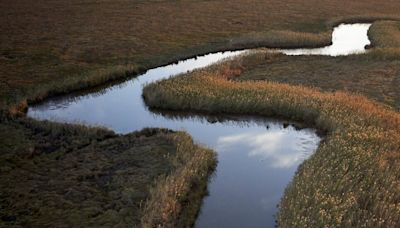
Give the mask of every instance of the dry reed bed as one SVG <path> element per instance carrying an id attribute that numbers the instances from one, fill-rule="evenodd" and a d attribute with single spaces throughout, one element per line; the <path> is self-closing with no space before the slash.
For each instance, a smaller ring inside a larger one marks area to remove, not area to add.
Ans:
<path id="1" fill-rule="evenodd" d="M 181 132 L 168 137 L 176 144 L 176 152 L 175 157 L 171 158 L 171 162 L 175 169 L 171 174 L 159 179 L 151 190 L 149 198 L 143 210 L 143 215 L 141 219 L 141 227 L 191 227 L 194 223 L 201 205 L 201 201 L 207 189 L 207 181 L 210 175 L 214 170 L 216 166 L 216 154 L 211 150 L 200 147 L 194 144 L 191 138 L 187 133 Z"/>
<path id="2" fill-rule="evenodd" d="M 278 218 L 279 225 L 283 227 L 350 226 L 360 227 L 364 226 L 395 227 L 400 225 L 400 143 L 400 114 L 362 97 L 340 92 L 330 93 L 299 86 L 294 86 L 269 82 L 239 82 L 228 79 L 238 76 L 246 69 L 267 60 L 271 54 L 260 52 L 226 62 L 211 67 L 145 86 L 143 95 L 147 104 L 152 107 L 177 110 L 193 110 L 214 113 L 254 114 L 269 116 L 277 116 L 306 122 L 328 132 L 326 140 L 321 144 L 315 154 L 300 166 L 292 182 L 287 188 L 280 204 L 280 212 Z"/>
<path id="3" fill-rule="evenodd" d="M 370 56 L 379 58 L 385 60 L 398 60 L 400 55 L 400 20 L 391 20 L 393 21 L 387 20 L 389 21 L 378 21 L 372 24 L 368 33 L 371 40 L 372 45 L 375 49 Z"/>
<path id="4" fill-rule="evenodd" d="M 369 34 L 369 35 L 372 39 L 372 41 L 376 47 L 381 48 L 395 48 L 399 49 L 400 47 L 400 20 L 396 21 L 380 21 L 373 23 L 370 29 Z"/>

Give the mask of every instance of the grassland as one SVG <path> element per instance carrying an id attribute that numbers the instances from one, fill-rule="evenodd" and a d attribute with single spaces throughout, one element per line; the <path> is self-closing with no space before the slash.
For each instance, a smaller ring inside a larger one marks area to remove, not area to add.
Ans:
<path id="1" fill-rule="evenodd" d="M 301 85 L 311 87 L 325 91 L 345 91 L 362 95 L 385 104 L 397 110 L 400 110 L 400 59 L 400 23 L 391 21 L 375 22 L 370 29 L 369 34 L 375 50 L 367 55 L 345 56 L 333 58 L 325 56 L 299 56 L 271 55 L 266 58 L 264 63 L 257 64 L 252 68 L 247 68 L 236 80 L 253 80 L 257 81 L 262 80 L 266 80 L 295 85 Z"/>
<path id="2" fill-rule="evenodd" d="M 344 3 L 340 0 L 308 1 L 291 0 L 282 2 L 277 0 L 189 1 L 144 1 L 108 0 L 96 1 L 90 0 L 54 1 L 42 0 L 33 2 L 25 0 L 9 1 L 2 0 L 0 10 L 5 13 L 0 14 L 0 101 L 1 107 L 13 105 L 26 99 L 35 100 L 57 93 L 63 93 L 76 89 L 97 85 L 116 78 L 125 78 L 143 70 L 197 54 L 224 49 L 232 49 L 265 45 L 273 47 L 317 46 L 330 43 L 330 28 L 341 21 L 369 21 L 374 18 L 399 17 L 400 5 L 397 1 L 383 1 L 363 0 Z"/>
<path id="3" fill-rule="evenodd" d="M 193 203 L 186 205 L 193 209 L 181 209 L 179 202 L 196 202 L 201 198 L 201 191 L 193 196 L 174 195 L 174 190 L 185 192 L 191 187 L 180 183 L 188 178 L 194 178 L 188 182 L 202 189 L 205 184 L 197 179 L 205 169 L 202 162 L 187 162 L 197 164 L 194 176 L 187 176 L 188 169 L 176 160 L 160 161 L 159 154 L 172 153 L 190 159 L 176 149 L 181 143 L 194 150 L 185 135 L 171 137 L 177 133 L 160 132 L 148 137 L 141 136 L 144 132 L 120 136 L 109 131 L 73 125 L 62 125 L 31 120 L 24 117 L 10 118 L 26 108 L 28 103 L 39 101 L 49 96 L 100 85 L 113 80 L 123 80 L 147 69 L 198 54 L 222 50 L 263 46 L 278 47 L 320 46 L 330 43 L 330 31 L 333 25 L 345 21 L 349 22 L 368 21 L 385 18 L 397 18 L 400 11 L 400 2 L 363 0 L 344 3 L 340 0 L 304 1 L 291 0 L 287 1 L 269 0 L 196 1 L 86 0 L 33 1 L 22 0 L 10 1 L 0 0 L 0 123 L 1 173 L 0 209 L 2 225 L 31 223 L 51 226 L 61 222 L 81 222 L 86 225 L 97 224 L 138 224 L 152 226 L 161 222 L 168 225 L 190 224 L 199 204 Z M 389 68 L 389 78 L 394 78 L 396 66 L 397 50 L 375 52 L 381 61 L 373 66 L 383 71 Z M 128 162 L 140 161 L 140 165 L 157 166 L 161 168 L 145 174 L 139 167 L 133 170 L 123 164 L 119 168 L 111 165 L 128 155 Z M 369 96 L 396 107 L 398 103 L 396 96 L 384 89 Z M 64 198 L 62 186 L 75 185 L 72 190 L 73 196 L 86 197 L 84 204 Z M 129 183 L 129 174 L 141 177 L 146 186 L 158 180 L 153 188 L 138 187 L 139 182 Z M 137 217 L 137 203 L 145 199 L 149 199 L 143 210 L 146 216 Z M 44 210 L 52 209 L 60 215 L 59 220 L 43 216 Z M 360 79 L 380 84 L 382 80 L 361 69 L 357 73 L 367 73 L 372 76 Z M 387 40 L 376 39 L 375 43 L 382 46 L 390 44 Z M 100 184 L 106 179 L 117 180 L 106 187 Z M 116 205 L 107 205 L 111 197 L 119 197 Z M 333 89 L 344 89 L 353 82 L 348 81 Z M 41 192 L 26 192 L 32 187 L 45 191 Z M 156 202 L 170 203 L 171 207 L 164 207 Z M 243 79 L 250 75 L 257 75 L 242 71 Z M 66 169 L 71 163 L 78 165 L 72 170 Z M 158 179 L 155 177 L 166 173 L 168 178 Z M 69 172 L 63 173 L 59 170 L 57 164 Z M 137 201 L 124 201 L 133 195 Z M 382 33 L 383 26 L 377 26 L 377 33 Z M 353 88 L 349 90 L 358 92 L 362 85 Z M 168 188 L 178 182 L 179 189 Z M 40 204 L 49 201 L 54 202 L 45 207 Z M 391 47 L 399 40 L 393 37 Z M 94 169 L 89 170 L 84 167 L 86 163 Z M 214 163 L 206 159 L 208 164 L 209 169 Z M 122 190 L 112 193 L 111 187 Z M 167 194 L 163 194 L 156 189 L 164 189 Z M 105 208 L 100 212 L 92 207 Z M 72 177 L 64 181 L 60 177 Z M 208 105 L 200 103 L 199 108 Z M 82 162 L 78 158 L 88 158 Z M 396 25 L 385 24 L 391 28 Z M 76 208 L 82 209 L 78 214 Z M 168 211 L 160 211 L 163 207 Z M 181 212 L 189 212 L 182 216 Z M 360 63 L 354 60 L 354 65 Z"/>
<path id="4" fill-rule="evenodd" d="M 400 111 L 400 96 L 398 88 L 400 88 L 400 61 L 395 59 L 389 60 L 378 59 L 374 60 L 367 56 L 356 56 L 338 57 L 335 59 L 328 57 L 300 56 L 295 58 L 281 55 L 269 57 L 268 64 L 261 64 L 252 69 L 249 69 L 237 78 L 238 81 L 251 80 L 259 81 L 266 80 L 294 85 L 302 85 L 325 91 L 345 91 L 364 95 L 371 99 L 381 102 Z"/>
<path id="5" fill-rule="evenodd" d="M 153 227 L 158 225 L 181 226 L 190 225 L 196 216 L 202 197 L 206 192 L 206 184 L 210 173 L 216 165 L 215 153 L 195 145 L 187 134 L 160 129 L 147 129 L 122 136 L 105 129 L 83 127 L 43 122 L 21 120 L 1 124 L 2 143 L 7 145 L 0 156 L 0 182 L 1 194 L 0 227 L 112 227 Z M 7 141 L 14 138 L 25 139 L 27 141 Z M 3 135 L 10 131 L 21 136 Z"/>
<path id="6" fill-rule="evenodd" d="M 400 184 L 400 114 L 388 105 L 395 105 L 399 98 L 397 93 L 373 92 L 374 88 L 391 88 L 392 82 L 380 84 L 384 79 L 373 77 L 383 77 L 382 70 L 396 70 L 392 77 L 398 77 L 399 67 L 397 42 L 388 45 L 387 41 L 399 35 L 398 22 L 381 22 L 372 29 L 372 33 L 382 29 L 386 32 L 372 35 L 376 49 L 364 56 L 355 56 L 335 58 L 307 57 L 287 57 L 265 51 L 260 51 L 213 66 L 152 84 L 145 87 L 143 95 L 149 107 L 174 110 L 186 110 L 213 113 L 250 114 L 281 117 L 304 122 L 326 132 L 327 136 L 313 156 L 301 165 L 292 182 L 287 188 L 280 204 L 278 223 L 279 227 L 398 227 L 400 223 L 400 200 L 399 196 Z M 348 82 L 338 83 L 336 88 L 343 91 L 345 87 L 349 92 L 328 92 L 335 80 L 323 81 L 336 75 L 339 71 L 346 75 L 337 74 L 340 79 L 347 78 Z M 365 94 L 377 100 L 387 101 L 387 105 L 350 92 L 354 91 Z M 290 82 L 292 85 L 268 81 L 271 74 L 278 81 Z M 265 75 L 261 81 L 247 80 Z M 288 78 L 294 74 L 300 82 Z M 316 67 L 304 63 L 311 60 Z M 393 99 L 381 99 L 387 94 Z M 311 85 L 316 88 L 305 87 L 301 84 Z M 321 74 L 335 70 L 327 76 Z M 369 75 L 360 74 L 364 69 Z M 372 80 L 377 80 L 376 84 L 372 84 Z M 310 80 L 310 73 L 315 80 Z M 336 68 L 331 68 L 331 62 Z M 322 78 L 317 78 L 318 72 Z M 368 64 L 373 64 L 369 69 Z M 291 69 L 286 73 L 287 68 Z"/>

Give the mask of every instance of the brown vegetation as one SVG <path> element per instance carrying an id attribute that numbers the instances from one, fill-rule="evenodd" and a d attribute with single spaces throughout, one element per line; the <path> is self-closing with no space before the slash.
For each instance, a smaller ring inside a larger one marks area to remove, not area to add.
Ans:
<path id="1" fill-rule="evenodd" d="M 184 141 L 190 144 L 186 135 L 172 143 L 165 132 L 145 139 L 137 134 L 118 136 L 106 130 L 33 121 L 25 118 L 11 120 L 3 116 L 5 110 L 13 115 L 26 108 L 28 102 L 38 101 L 52 95 L 102 84 L 108 81 L 132 76 L 146 69 L 197 54 L 221 50 L 262 46 L 276 47 L 319 46 L 330 42 L 329 30 L 339 22 L 355 22 L 397 17 L 400 10 L 400 2 L 363 0 L 343 3 L 339 0 L 307 1 L 252 0 L 212 1 L 143 1 L 109 0 L 33 1 L 21 0 L 11 1 L 1 0 L 0 31 L 0 149 L 1 176 L 0 209 L 3 224 L 17 225 L 27 223 L 52 225 L 60 221 L 53 217 L 41 217 L 48 209 L 71 223 L 86 221 L 87 225 L 98 224 L 138 223 L 154 225 L 163 222 L 170 224 L 191 224 L 198 203 L 186 204 L 185 197 L 174 198 L 173 189 L 167 187 L 186 178 L 187 169 L 176 168 L 172 176 L 157 183 L 155 189 L 169 189 L 168 194 L 162 194 L 156 190 L 151 192 L 152 198 L 148 199 L 149 188 L 144 189 L 126 181 L 131 179 L 125 172 L 143 177 L 143 185 L 147 185 L 162 173 L 169 173 L 171 164 L 162 160 L 156 152 L 164 153 Z M 146 166 L 158 164 L 164 168 L 148 173 L 149 169 L 132 169 L 123 165 L 119 167 L 123 173 L 107 176 L 133 185 L 124 189 L 119 181 L 113 182 L 111 186 L 122 190 L 112 197 L 120 197 L 117 205 L 109 205 L 109 189 L 96 185 L 103 172 L 112 171 L 109 161 L 124 163 L 119 159 L 129 154 L 127 161 L 142 158 L 140 164 Z M 128 205 L 137 208 L 138 201 L 146 199 L 150 200 L 146 212 L 155 216 L 145 216 L 141 222 L 136 211 L 125 210 Z M 71 186 L 78 197 L 89 197 L 81 202 L 65 200 L 64 189 Z M 373 52 L 381 59 L 394 59 L 399 56 L 397 49 Z M 170 210 L 160 218 L 160 208 L 169 208 L 155 203 L 152 199 L 173 204 L 175 210 Z M 196 174 L 205 173 L 206 165 L 190 168 Z M 150 152 L 149 157 L 134 154 L 137 150 Z M 382 62 L 382 66 L 391 69 L 396 62 Z M 194 175 L 191 184 L 203 186 L 204 182 L 199 183 Z M 179 202 L 194 209 L 180 210 Z M 376 39 L 376 46 L 385 45 L 386 41 Z M 178 190 L 187 191 L 190 187 L 184 183 Z M 138 194 L 135 201 L 123 201 L 133 195 Z M 69 163 L 78 165 L 75 170 L 69 170 Z M 182 211 L 189 211 L 189 215 L 177 217 Z M 41 202 L 53 202 L 42 209 Z M 202 100 L 197 108 L 208 106 Z M 45 190 L 41 192 L 31 191 L 33 187 Z M 200 194 L 188 200 L 199 200 Z M 142 143 L 149 143 L 150 147 L 142 147 Z M 95 162 L 92 158 L 105 158 Z M 63 181 L 59 176 L 71 178 Z M 210 156 L 202 161 L 212 161 Z M 86 165 L 90 166 L 94 170 L 87 170 Z M 283 107 L 277 103 L 276 110 Z M 96 209 L 105 207 L 104 212 Z M 199 153 L 207 153 L 202 148 Z M 154 163 L 146 159 L 156 159 Z M 75 216 L 69 220 L 65 216 Z M 387 162 L 381 161 L 385 168 Z M 249 98 L 243 104 L 253 99 Z M 301 183 L 296 179 L 294 183 Z"/>
<path id="2" fill-rule="evenodd" d="M 400 111 L 400 43 L 400 22 L 388 21 L 381 21 L 373 24 L 369 31 L 369 35 L 374 47 L 367 55 L 360 55 L 332 57 L 324 56 L 299 56 L 269 55 L 268 58 L 251 68 L 247 67 L 245 71 L 235 80 L 266 80 L 295 85 L 302 85 L 312 87 L 326 91 L 345 91 L 364 95 L 371 99 L 381 102 Z"/>
<path id="3" fill-rule="evenodd" d="M 166 221 L 162 220 L 155 224 L 166 225 L 172 221 L 180 224 L 176 217 L 182 214 L 181 207 L 190 212 L 181 217 L 186 223 L 193 222 L 206 189 L 209 174 L 216 165 L 215 153 L 195 145 L 188 134 L 159 129 L 148 129 L 122 136 L 105 129 L 23 120 L 19 121 L 3 123 L 0 127 L 2 145 L 6 145 L 0 156 L 0 226 L 31 227 L 57 227 L 68 226 L 72 227 L 127 226 L 140 226 L 143 216 L 149 220 L 158 218 L 159 214 L 154 214 L 154 202 L 161 208 L 166 208 L 173 203 L 175 210 L 165 216 Z M 183 180 L 185 188 L 178 189 L 179 195 L 160 195 L 156 193 L 167 188 L 174 188 L 176 182 L 181 183 Z M 21 141 L 12 141 L 17 138 Z"/>
<path id="4" fill-rule="evenodd" d="M 177 167 L 173 174 L 158 181 L 152 191 L 144 209 L 144 214 L 141 219 L 141 223 L 142 227 L 191 227 L 194 223 L 201 205 L 202 199 L 207 188 L 207 180 L 216 165 L 216 160 L 215 153 L 210 150 L 203 149 L 193 144 L 193 142 L 187 134 L 181 133 L 173 136 L 173 140 L 176 144 L 176 154 L 173 158 L 172 164 Z"/>
<path id="5" fill-rule="evenodd" d="M 230 40 L 240 40 L 238 47 L 250 47 L 267 44 L 278 47 L 284 44 L 288 46 L 303 45 L 296 37 L 304 38 L 307 45 L 316 45 L 309 42 L 318 41 L 318 45 L 331 42 L 328 33 L 332 26 L 342 21 L 360 21 L 388 17 L 397 17 L 400 10 L 400 3 L 396 1 L 383 1 L 363 0 L 344 3 L 340 0 L 306 1 L 291 0 L 287 1 L 274 0 L 190 1 L 140 1 L 112 0 L 94 1 L 90 0 L 54 1 L 41 0 L 32 2 L 25 0 L 7 1 L 3 0 L 0 6 L 1 13 L 0 24 L 0 106 L 14 104 L 26 98 L 34 100 L 49 93 L 62 92 L 84 87 L 74 83 L 83 80 L 85 87 L 108 81 L 111 75 L 107 74 L 99 78 L 97 72 L 110 72 L 113 76 L 126 77 L 125 71 L 153 67 L 196 54 L 231 48 Z M 250 35 L 258 32 L 260 39 L 273 37 L 276 41 L 254 40 Z M 322 37 L 315 38 L 302 32 L 320 33 L 325 32 Z M 122 73 L 115 75 L 115 67 Z M 289 32 L 290 36 L 288 41 L 286 37 Z"/>
<path id="6" fill-rule="evenodd" d="M 400 114 L 384 107 L 363 97 L 340 92 L 324 92 L 300 86 L 293 86 L 265 81 L 246 81 L 240 82 L 229 80 L 236 77 L 246 70 L 266 61 L 272 53 L 258 52 L 205 69 L 148 85 L 144 90 L 144 97 L 147 104 L 152 107 L 177 110 L 190 110 L 216 113 L 254 114 L 268 116 L 278 116 L 308 123 L 328 132 L 326 139 L 311 158 L 302 164 L 295 176 L 293 182 L 289 185 L 281 202 L 278 223 L 280 227 L 317 227 L 321 226 L 366 227 L 396 227 L 400 225 L 400 200 L 398 192 L 400 187 Z"/>
<path id="7" fill-rule="evenodd" d="M 376 59 L 372 60 L 367 56 L 358 56 L 336 57 L 335 58 L 320 56 L 299 56 L 294 58 L 289 56 L 279 55 L 268 57 L 265 63 L 258 65 L 251 69 L 247 69 L 236 80 L 242 81 L 247 80 L 266 80 L 293 85 L 301 85 L 311 87 L 325 91 L 345 91 L 364 95 L 371 99 L 384 103 L 399 110 L 400 108 L 400 96 L 398 88 L 400 87 L 400 61 L 395 59 L 391 60 Z"/>

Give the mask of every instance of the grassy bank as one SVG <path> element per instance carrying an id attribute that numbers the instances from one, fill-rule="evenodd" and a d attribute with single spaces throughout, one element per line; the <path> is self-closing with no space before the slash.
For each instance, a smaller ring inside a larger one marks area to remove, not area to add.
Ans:
<path id="1" fill-rule="evenodd" d="M 328 132 L 326 139 L 311 158 L 302 164 L 286 191 L 281 203 L 278 224 L 283 227 L 347 226 L 360 227 L 395 227 L 399 225 L 400 198 L 398 194 L 400 183 L 399 155 L 400 145 L 400 114 L 384 107 L 363 97 L 342 92 L 322 92 L 314 89 L 265 81 L 245 81 L 241 82 L 230 80 L 269 58 L 267 53 L 261 52 L 227 62 L 205 69 L 149 85 L 143 90 L 146 103 L 152 107 L 177 110 L 192 110 L 219 113 L 252 114 L 283 117 L 308 123 Z"/>
<path id="2" fill-rule="evenodd" d="M 150 221 L 152 225 L 167 226 L 171 224 L 182 224 L 193 223 L 202 197 L 206 192 L 206 184 L 210 173 L 216 165 L 215 153 L 195 145 L 186 133 L 157 129 L 149 129 L 121 136 L 108 130 L 81 126 L 60 124 L 21 119 L 9 122 L 3 122 L 0 126 L 2 149 L 0 157 L 0 206 L 0 227 L 51 227 L 70 226 L 74 227 L 103 226 L 139 226 Z M 159 214 L 158 209 L 171 209 Z M 166 189 L 172 189 L 174 193 L 163 191 Z M 183 184 L 177 189 L 176 184 Z"/>
<path id="3" fill-rule="evenodd" d="M 330 29 L 337 23 L 350 20 L 359 21 L 398 16 L 400 3 L 365 0 L 344 3 L 339 0 L 309 1 L 245 0 L 221 1 L 141 1 L 110 0 L 96 1 L 86 0 L 36 1 L 19 0 L 2 2 L 0 20 L 0 111 L 15 114 L 27 107 L 28 102 L 34 102 L 56 94 L 63 94 L 132 76 L 147 69 L 198 54 L 215 51 L 264 45 L 272 47 L 320 46 L 330 42 Z M 10 120 L 2 117 L 0 122 L 1 169 L 2 183 L 0 212 L 3 224 L 19 225 L 28 222 L 33 224 L 53 226 L 60 222 L 55 215 L 72 222 L 80 221 L 83 225 L 119 223 L 153 225 L 163 222 L 167 224 L 189 224 L 198 204 L 189 202 L 199 199 L 201 194 L 185 197 L 175 195 L 168 186 L 193 178 L 192 186 L 199 186 L 202 190 L 204 183 L 186 173 L 202 173 L 203 166 L 189 172 L 187 168 L 171 166 L 178 162 L 160 161 L 158 155 L 173 151 L 173 146 L 188 140 L 186 135 L 170 143 L 166 132 L 143 138 L 140 133 L 122 136 L 103 130 L 38 122 L 27 119 Z M 132 172 L 145 184 L 159 179 L 154 189 L 169 189 L 166 194 L 140 187 L 135 180 L 129 183 Z M 139 219 L 137 212 L 137 203 L 144 199 L 149 199 L 147 206 L 142 208 L 148 214 Z M 127 155 L 126 161 L 136 162 L 135 168 L 129 168 L 120 160 Z M 48 209 L 55 212 L 54 218 L 43 216 Z M 174 190 L 187 191 L 191 187 L 185 184 Z M 105 186 L 100 184 L 110 179 L 117 181 Z M 104 178 L 95 175 L 103 170 L 107 173 Z M 106 204 L 110 199 L 118 201 L 117 205 Z M 42 202 L 55 202 L 42 209 Z M 67 188 L 73 186 L 71 192 L 60 190 L 63 186 Z M 168 178 L 160 179 L 155 177 L 168 173 Z M 159 211 L 172 205 L 174 210 Z M 159 167 L 151 172 L 148 168 L 152 165 Z M 83 164 L 89 163 L 92 170 L 87 170 Z M 123 189 L 119 192 L 111 192 L 110 188 Z M 165 207 L 154 202 L 163 202 L 169 205 Z M 62 183 L 62 177 L 72 177 Z M 133 156 L 135 151 L 140 151 L 141 155 Z M 179 216 L 181 212 L 188 212 L 188 215 Z M 194 208 L 183 210 L 185 205 Z M 84 156 L 84 161 L 74 161 Z M 74 201 L 75 196 L 83 201 Z M 90 159 L 100 156 L 101 160 Z M 394 56 L 384 52 L 386 57 Z M 349 18 L 353 14 L 362 15 Z M 119 168 L 114 165 L 123 163 Z M 71 168 L 70 163 L 78 166 Z"/>
<path id="4" fill-rule="evenodd" d="M 396 59 L 387 60 L 379 58 L 375 59 L 365 55 L 340 57 L 304 56 L 293 57 L 281 55 L 271 55 L 263 62 L 251 69 L 247 69 L 235 80 L 240 81 L 261 81 L 265 80 L 294 85 L 301 85 L 314 88 L 323 91 L 333 92 L 334 91 L 344 91 L 363 95 L 373 100 L 381 102 L 400 111 L 400 95 L 398 89 L 400 85 L 400 61 Z"/>
<path id="5" fill-rule="evenodd" d="M 201 206 L 201 202 L 206 192 L 207 186 L 207 179 L 216 166 L 216 156 L 212 151 L 201 148 L 194 144 L 190 137 L 186 133 L 181 133 L 171 137 L 176 145 L 176 154 L 172 159 L 172 163 L 176 168 L 172 175 L 157 181 L 144 208 L 144 214 L 141 220 L 142 227 L 192 227 L 194 223 Z"/>
<path id="6" fill-rule="evenodd" d="M 104 83 L 111 79 L 124 78 L 142 70 L 161 65 L 198 54 L 221 50 L 260 46 L 281 47 L 315 46 L 324 45 L 330 42 L 330 29 L 339 22 L 366 21 L 380 18 L 397 17 L 400 10 L 400 2 L 380 2 L 364 0 L 343 4 L 341 0 L 303 1 L 254 0 L 250 1 L 239 0 L 229 1 L 127 1 L 123 0 L 87 1 L 49 1 L 45 0 L 37 1 L 18 0 L 0 4 L 0 8 L 3 13 L 0 18 L 0 105 L 3 111 L 5 106 L 13 105 L 26 99 L 35 100 L 57 93 L 63 93 Z"/>
<path id="7" fill-rule="evenodd" d="M 258 81 L 265 80 L 294 85 L 302 85 L 330 92 L 335 91 L 344 91 L 363 95 L 369 98 L 380 102 L 392 107 L 398 111 L 400 108 L 400 95 L 399 91 L 400 85 L 400 46 L 398 37 L 400 36 L 400 23 L 392 21 L 381 21 L 373 24 L 369 31 L 369 36 L 372 41 L 374 48 L 366 55 L 341 56 L 332 58 L 328 56 L 301 56 L 267 55 L 265 59 L 252 63 L 252 67 L 247 67 L 241 75 L 234 79 L 239 81 L 252 80 Z"/>

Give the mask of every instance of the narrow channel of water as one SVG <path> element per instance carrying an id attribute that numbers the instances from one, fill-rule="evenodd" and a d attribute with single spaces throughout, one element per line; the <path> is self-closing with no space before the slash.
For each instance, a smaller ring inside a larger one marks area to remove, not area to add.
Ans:
<path id="1" fill-rule="evenodd" d="M 302 49 L 289 49 L 279 50 L 283 53 L 289 55 L 319 55 L 338 56 L 354 54 L 361 54 L 366 52 L 365 46 L 371 44 L 367 34 L 371 24 L 342 24 L 334 28 L 332 35 L 332 45 L 320 48 Z"/>
<path id="2" fill-rule="evenodd" d="M 28 116 L 39 119 L 46 119 L 59 122 L 82 123 L 105 126 L 119 133 L 124 133 L 140 130 L 145 127 L 159 127 L 186 131 L 198 142 L 216 150 L 218 154 L 218 165 L 216 173 L 209 185 L 210 195 L 204 199 L 202 208 L 195 227 L 271 227 L 275 225 L 275 215 L 277 211 L 277 206 L 285 188 L 290 181 L 299 164 L 310 156 L 316 149 L 320 140 L 313 129 L 296 129 L 279 121 L 256 117 L 186 115 L 162 115 L 149 111 L 141 97 L 143 86 L 152 82 L 209 65 L 228 57 L 239 55 L 247 51 L 236 51 L 211 54 L 190 59 L 166 66 L 153 69 L 127 82 L 87 95 L 71 95 L 47 100 L 40 104 L 29 107 Z M 364 46 L 370 43 L 366 34 L 370 25 L 365 24 L 341 25 L 334 29 L 332 46 L 324 48 L 323 54 L 329 54 L 328 49 L 332 51 L 331 55 L 360 53 L 365 52 Z M 314 54 L 321 53 L 303 49 L 296 50 L 277 50 L 289 55 L 302 54 Z M 351 43 L 347 45 L 342 44 L 356 39 L 351 38 L 357 37 L 357 45 Z M 354 47 L 343 52 L 339 52 L 344 46 Z"/>

